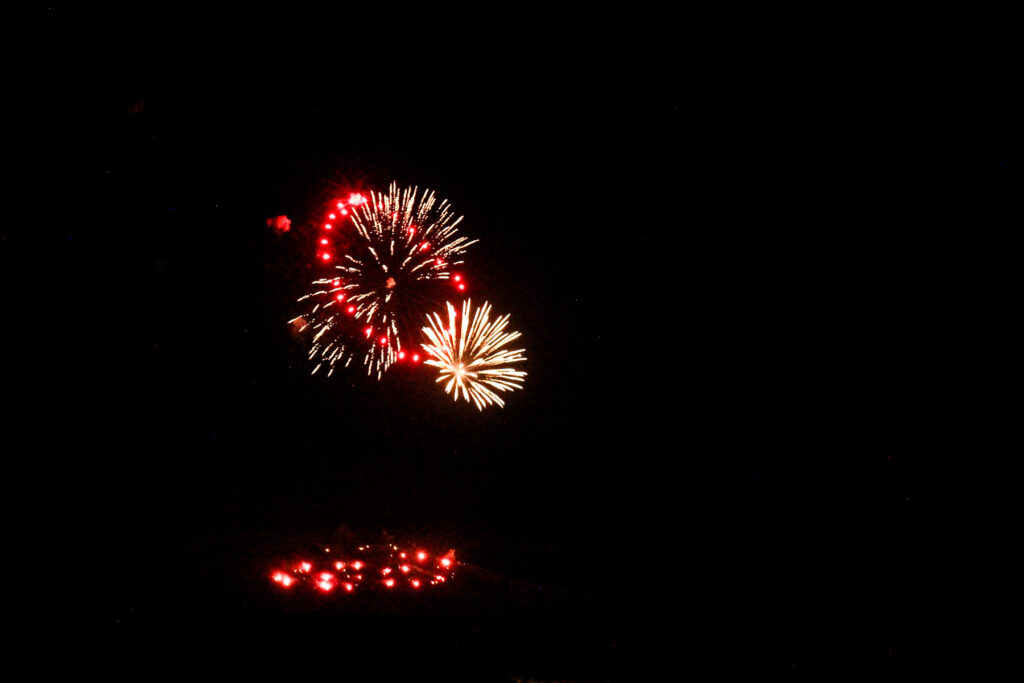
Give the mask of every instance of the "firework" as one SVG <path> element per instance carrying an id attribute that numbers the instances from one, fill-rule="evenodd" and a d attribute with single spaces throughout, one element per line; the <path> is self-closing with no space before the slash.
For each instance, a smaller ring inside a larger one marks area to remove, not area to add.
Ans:
<path id="1" fill-rule="evenodd" d="M 300 321 L 301 331 L 311 327 L 313 335 L 309 358 L 318 361 L 313 374 L 326 365 L 330 376 L 338 363 L 348 366 L 353 358 L 361 354 L 369 375 L 376 372 L 378 380 L 391 364 L 408 356 L 415 362 L 419 356 L 412 349 L 422 318 L 442 300 L 446 285 L 463 292 L 466 286 L 462 276 L 452 273 L 451 268 L 463 262 L 459 258 L 474 241 L 457 235 L 461 217 L 455 217 L 447 200 L 438 201 L 432 191 L 419 192 L 417 187 L 400 189 L 392 182 L 387 193 L 354 194 L 332 206 L 319 237 L 318 260 L 325 264 L 337 261 L 330 276 L 313 281 L 313 290 L 298 300 L 312 305 L 309 311 L 290 322 Z M 337 259 L 331 243 L 350 245 Z"/>
<path id="2" fill-rule="evenodd" d="M 330 547 L 323 548 L 319 558 L 294 560 L 288 569 L 275 569 L 270 574 L 271 581 L 288 590 L 294 586 L 303 586 L 321 594 L 342 595 L 366 590 L 409 591 L 415 592 L 432 587 L 439 587 L 453 579 L 460 563 L 456 562 L 454 549 L 443 554 L 431 553 L 421 548 L 407 549 L 391 544 L 382 546 L 361 546 L 348 553 L 333 552 Z"/>
<path id="3" fill-rule="evenodd" d="M 437 312 L 428 317 L 429 327 L 422 328 L 430 343 L 422 346 L 431 358 L 424 363 L 439 368 L 440 375 L 436 382 L 447 381 L 445 393 L 452 393 L 456 402 L 461 395 L 467 401 L 472 400 L 479 409 L 495 403 L 504 407 L 504 402 L 493 390 L 504 392 L 520 389 L 526 373 L 507 366 L 525 360 L 522 349 L 506 350 L 502 348 L 519 337 L 520 332 L 503 332 L 508 323 L 509 314 L 490 322 L 490 305 L 486 302 L 473 313 L 471 301 L 467 300 L 462 304 L 461 323 L 457 324 L 458 313 L 452 303 L 447 303 L 448 321 L 446 326 Z"/>

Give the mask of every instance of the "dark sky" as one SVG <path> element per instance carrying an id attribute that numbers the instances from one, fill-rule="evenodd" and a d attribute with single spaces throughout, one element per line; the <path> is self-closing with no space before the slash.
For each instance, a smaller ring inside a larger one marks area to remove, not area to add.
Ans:
<path id="1" fill-rule="evenodd" d="M 1006 77 L 1009 49 L 994 35 L 980 51 L 893 30 L 846 41 L 788 3 L 762 3 L 739 17 L 663 14 L 638 7 L 608 15 L 558 14 L 518 6 L 490 14 L 345 12 L 185 15 L 171 6 L 128 15 L 56 7 L 12 12 L 25 37 L 11 60 L 19 122 L 10 129 L 20 170 L 2 243 L 15 399 L 8 459 L 21 464 L 8 486 L 34 492 L 24 513 L 34 552 L 55 568 L 70 554 L 89 567 L 58 578 L 45 608 L 103 620 L 152 594 L 219 579 L 201 569 L 217 539 L 253 538 L 271 548 L 347 525 L 374 534 L 383 528 L 454 544 L 468 561 L 517 578 L 576 591 L 594 611 L 641 622 L 666 649 L 684 648 L 694 669 L 714 668 L 711 654 L 748 671 L 914 669 L 935 660 L 921 630 L 965 612 L 982 619 L 1000 598 L 1010 540 L 1009 453 L 997 437 L 1010 310 L 1000 300 L 1010 281 L 1006 235 L 1021 222 L 1010 188 L 1019 188 L 1020 81 Z M 391 181 L 434 189 L 464 216 L 463 233 L 481 240 L 466 256 L 474 300 L 490 300 L 523 334 L 529 378 L 501 411 L 455 404 L 423 377 L 397 370 L 378 384 L 356 372 L 316 378 L 286 324 L 311 277 L 310 234 L 327 199 L 348 187 L 381 188 Z M 294 221 L 286 236 L 268 231 L 265 220 L 282 213 Z M 991 580 L 968 590 L 965 575 L 979 568 Z"/>

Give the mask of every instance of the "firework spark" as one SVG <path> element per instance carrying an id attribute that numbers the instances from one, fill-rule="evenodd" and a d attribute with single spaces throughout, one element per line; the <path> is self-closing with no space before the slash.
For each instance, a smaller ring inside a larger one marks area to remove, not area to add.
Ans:
<path id="1" fill-rule="evenodd" d="M 312 282 L 315 289 L 298 300 L 313 303 L 312 309 L 293 321 L 303 319 L 314 332 L 309 357 L 318 361 L 313 374 L 326 364 L 329 376 L 339 362 L 347 366 L 355 356 L 361 353 L 369 375 L 376 372 L 378 380 L 391 364 L 409 355 L 416 361 L 419 354 L 407 354 L 404 349 L 411 347 L 423 317 L 443 299 L 443 284 L 452 283 L 461 291 L 466 287 L 463 279 L 449 270 L 463 261 L 457 260 L 474 241 L 457 235 L 457 227 L 463 218 L 454 216 L 446 199 L 439 202 L 432 191 L 419 192 L 417 187 L 400 189 L 392 182 L 387 193 L 351 194 L 348 200 L 333 205 L 323 226 L 318 259 L 327 264 L 335 259 L 331 243 L 345 240 L 342 221 L 349 216 L 355 231 L 350 248 L 339 258 L 333 275 Z"/>
<path id="2" fill-rule="evenodd" d="M 503 392 L 521 389 L 526 372 L 513 369 L 508 365 L 526 360 L 522 349 L 506 350 L 501 348 L 519 337 L 519 332 L 503 332 L 509 321 L 509 314 L 490 322 L 490 305 L 486 302 L 473 313 L 471 303 L 468 299 L 462 304 L 461 325 L 457 324 L 458 313 L 452 303 L 447 303 L 448 321 L 446 326 L 439 314 L 435 313 L 428 317 L 429 327 L 424 327 L 423 332 L 431 342 L 422 346 L 431 358 L 424 363 L 439 368 L 440 375 L 436 382 L 447 381 L 445 393 L 452 393 L 456 402 L 461 396 L 468 401 L 472 400 L 480 410 L 491 404 L 504 405 L 504 401 L 491 389 Z"/>

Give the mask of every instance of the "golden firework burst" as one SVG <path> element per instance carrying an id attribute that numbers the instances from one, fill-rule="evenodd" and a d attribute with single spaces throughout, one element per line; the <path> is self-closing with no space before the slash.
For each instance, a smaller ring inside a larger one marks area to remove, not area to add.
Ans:
<path id="1" fill-rule="evenodd" d="M 521 336 L 519 332 L 504 332 L 509 320 L 509 314 L 490 322 L 490 303 L 485 303 L 473 312 L 471 301 L 467 300 L 462 305 L 461 322 L 456 322 L 459 315 L 452 303 L 446 302 L 448 317 L 446 325 L 439 313 L 427 316 L 429 326 L 422 329 L 430 343 L 421 345 L 431 358 L 424 363 L 439 368 L 438 383 L 446 381 L 445 392 L 452 393 L 455 401 L 461 397 L 472 402 L 480 409 L 493 404 L 504 406 L 504 402 L 495 391 L 506 392 L 521 388 L 526 372 L 514 369 L 509 365 L 526 360 L 522 349 L 510 350 L 502 348 Z"/>

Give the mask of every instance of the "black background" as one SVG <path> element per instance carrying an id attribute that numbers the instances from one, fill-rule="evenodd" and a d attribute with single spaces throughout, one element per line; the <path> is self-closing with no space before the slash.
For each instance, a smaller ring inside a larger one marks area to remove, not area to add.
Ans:
<path id="1" fill-rule="evenodd" d="M 17 524 L 30 538 L 15 552 L 19 580 L 33 587 L 32 642 L 84 668 L 179 667 L 185 672 L 263 670 L 269 632 L 282 670 L 361 666 L 386 679 L 395 652 L 412 646 L 427 670 L 479 680 L 651 680 L 698 673 L 907 672 L 959 662 L 1000 666 L 1010 639 L 999 630 L 1011 547 L 1010 450 L 995 436 L 1003 406 L 1011 231 L 1021 223 L 1010 193 L 1019 186 L 1020 79 L 1008 78 L 1011 51 L 998 36 L 951 22 L 943 30 L 879 16 L 824 16 L 783 3 L 763 3 L 730 15 L 672 14 L 636 7 L 598 15 L 516 5 L 483 13 L 385 9 L 188 13 L 171 6 L 125 14 L 55 7 L 12 10 L 12 198 L 2 243 L 8 318 L 9 460 Z M 316 272 L 311 237 L 327 200 L 348 189 L 383 188 L 391 181 L 434 189 L 465 216 L 463 233 L 479 239 L 466 258 L 473 300 L 488 300 L 523 333 L 529 378 L 502 411 L 455 404 L 424 376 L 397 369 L 378 384 L 355 372 L 316 378 L 286 323 Z M 268 595 L 265 576 L 274 555 L 317 543 L 343 525 L 371 538 L 386 530 L 457 547 L 460 559 L 556 597 L 517 609 L 511 597 L 462 617 L 457 592 L 418 617 L 352 617 L 321 606 L 297 610 Z M 265 222 L 280 213 L 292 218 L 292 231 L 278 236 Z M 374 647 L 351 645 L 367 629 L 380 636 Z"/>

